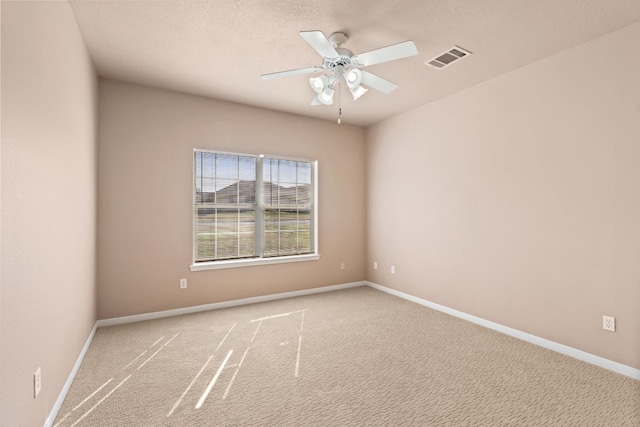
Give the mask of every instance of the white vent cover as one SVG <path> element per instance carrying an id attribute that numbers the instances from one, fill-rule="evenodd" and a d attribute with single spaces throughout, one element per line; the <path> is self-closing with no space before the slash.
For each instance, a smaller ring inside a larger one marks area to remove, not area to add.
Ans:
<path id="1" fill-rule="evenodd" d="M 432 59 L 424 63 L 436 69 L 441 69 L 467 56 L 471 55 L 472 53 L 458 46 L 454 46 L 454 47 Z"/>

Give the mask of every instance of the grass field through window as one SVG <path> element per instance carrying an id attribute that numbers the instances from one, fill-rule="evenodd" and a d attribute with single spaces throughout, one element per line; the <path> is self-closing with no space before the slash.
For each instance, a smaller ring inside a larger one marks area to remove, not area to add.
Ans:
<path id="1" fill-rule="evenodd" d="M 199 208 L 197 222 L 197 259 L 201 261 L 227 259 L 255 257 L 256 253 L 255 241 L 256 225 L 255 211 L 251 209 L 237 209 Z M 263 256 L 267 257 L 311 253 L 311 215 L 308 209 L 264 209 L 264 222 L 265 244 Z"/>

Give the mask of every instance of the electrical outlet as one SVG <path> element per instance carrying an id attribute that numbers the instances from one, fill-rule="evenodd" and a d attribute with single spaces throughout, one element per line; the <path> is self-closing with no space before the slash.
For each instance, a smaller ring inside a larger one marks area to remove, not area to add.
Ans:
<path id="1" fill-rule="evenodd" d="M 341 270 L 345 270 L 346 266 L 346 264 L 343 260 L 343 262 L 341 262 L 340 267 Z"/>
<path id="2" fill-rule="evenodd" d="M 39 394 L 41 390 L 41 368 L 39 367 L 34 374 L 33 378 L 34 392 L 34 398 L 36 398 Z"/>
<path id="3" fill-rule="evenodd" d="M 180 288 L 182 289 L 186 289 L 187 287 L 187 279 L 180 279 Z"/>
<path id="4" fill-rule="evenodd" d="M 615 332 L 615 318 L 611 316 L 607 316 L 603 315 L 603 329 L 608 331 Z"/>
<path id="5" fill-rule="evenodd" d="M 396 269 L 395 266 L 391 266 L 391 274 L 395 274 L 396 273 Z"/>
<path id="6" fill-rule="evenodd" d="M 378 269 L 378 264 L 375 260 L 373 263 L 373 269 L 376 270 Z"/>

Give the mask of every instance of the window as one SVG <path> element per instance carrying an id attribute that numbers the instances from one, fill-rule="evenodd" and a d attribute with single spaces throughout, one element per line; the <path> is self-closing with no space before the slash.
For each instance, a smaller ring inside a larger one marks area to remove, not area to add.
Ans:
<path id="1" fill-rule="evenodd" d="M 316 216 L 315 200 L 316 170 L 315 162 L 302 160 L 253 155 L 224 153 L 202 150 L 194 150 L 194 262 L 190 269 L 197 270 L 259 264 L 317 259 Z"/>

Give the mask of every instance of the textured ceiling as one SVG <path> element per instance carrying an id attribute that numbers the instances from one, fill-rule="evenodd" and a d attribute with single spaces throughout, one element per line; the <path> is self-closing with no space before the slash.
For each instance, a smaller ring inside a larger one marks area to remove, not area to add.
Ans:
<path id="1" fill-rule="evenodd" d="M 408 0 L 404 1 L 376 0 L 262 0 L 258 1 L 214 0 L 208 1 L 69 1 L 72 11 L 100 76 L 170 89 L 328 120 L 336 120 L 338 110 L 337 95 L 332 106 L 310 106 L 314 94 L 308 83 L 309 74 L 263 82 L 260 74 L 321 65 L 321 58 L 297 33 L 304 30 L 321 30 L 328 36 L 338 30 L 350 36 L 344 47 L 356 54 L 412 39 L 419 50 L 419 55 L 392 62 L 370 66 L 365 69 L 399 85 L 398 89 L 387 95 L 371 90 L 354 102 L 345 88 L 342 93 L 343 122 L 366 126 L 456 92 L 496 76 L 580 44 L 640 20 L 640 0 Z M 471 56 L 439 71 L 423 63 L 457 44 L 472 52 Z"/>

